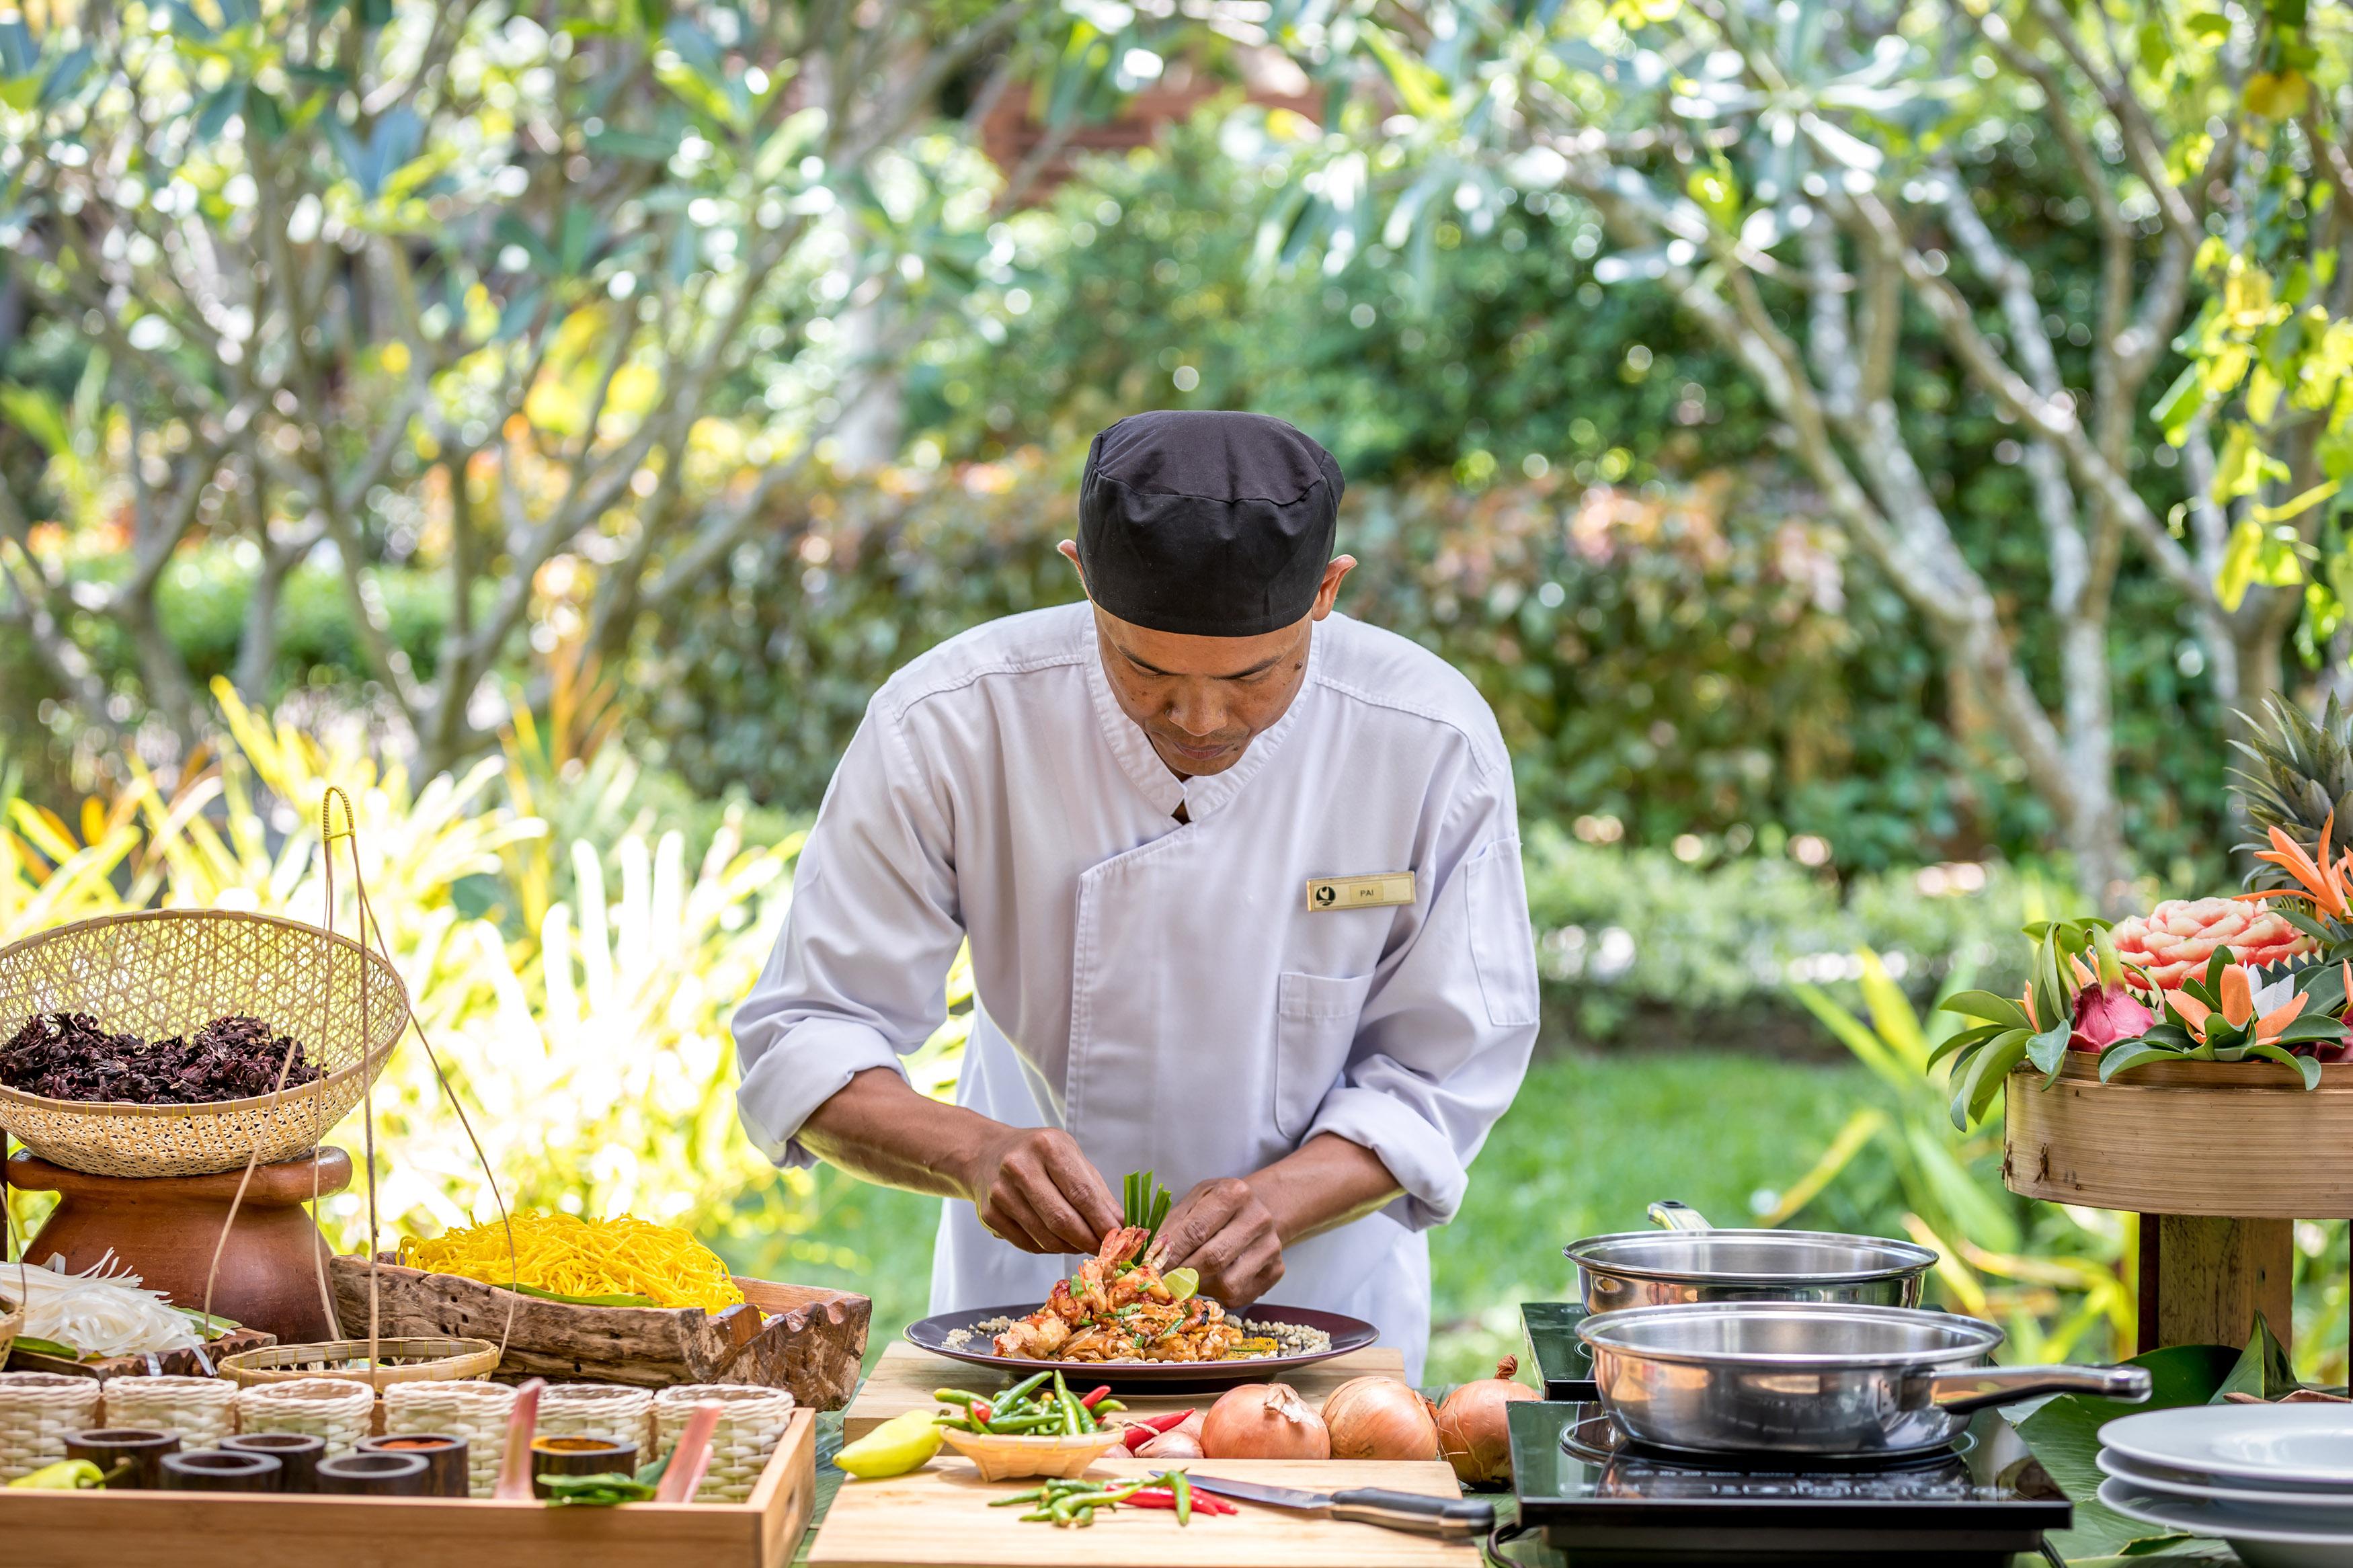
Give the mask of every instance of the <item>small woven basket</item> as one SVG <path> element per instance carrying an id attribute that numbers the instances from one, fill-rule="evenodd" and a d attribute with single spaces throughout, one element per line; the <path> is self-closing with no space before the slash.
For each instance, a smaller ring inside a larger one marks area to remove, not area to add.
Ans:
<path id="1" fill-rule="evenodd" d="M 35 1015 L 61 1011 L 91 1015 L 107 1029 L 153 1040 L 188 1034 L 222 1016 L 250 1016 L 301 1041 L 322 1078 L 274 1094 L 189 1106 L 61 1101 L 0 1087 L 0 1127 L 53 1164 L 93 1174 L 141 1177 L 211 1173 L 286 1160 L 311 1149 L 360 1100 L 398 1041 L 410 1016 L 405 988 L 389 961 L 349 940 L 294 921 L 243 911 L 166 910 L 109 916 L 69 924 L 0 949 L 0 1040 L 11 1037 Z"/>
<path id="2" fill-rule="evenodd" d="M 67 1436 L 97 1426 L 101 1385 L 97 1379 L 44 1373 L 0 1373 L 0 1485 L 66 1458 Z"/>
<path id="3" fill-rule="evenodd" d="M 784 1390 L 737 1384 L 684 1384 L 661 1389 L 653 1398 L 657 1454 L 670 1451 L 697 1405 L 718 1402 L 723 1408 L 712 1439 L 711 1458 L 692 1501 L 741 1503 L 748 1500 L 784 1433 L 796 1405 L 792 1395 Z"/>
<path id="4" fill-rule="evenodd" d="M 517 1396 L 514 1388 L 485 1382 L 395 1383 L 384 1390 L 385 1434 L 441 1433 L 464 1437 L 469 1445 L 469 1492 L 473 1497 L 489 1497 L 494 1492 L 502 1459 L 508 1423 Z"/>
<path id="5" fill-rule="evenodd" d="M 105 1425 L 169 1430 L 179 1434 L 183 1449 L 211 1448 L 235 1431 L 236 1384 L 221 1379 L 182 1376 L 116 1377 L 102 1384 Z"/>
<path id="6" fill-rule="evenodd" d="M 340 1378 L 314 1377 L 241 1388 L 234 1401 L 239 1433 L 291 1432 L 321 1436 L 326 1443 L 328 1458 L 349 1453 L 362 1437 L 369 1435 L 376 1395 L 366 1384 Z"/>
<path id="7" fill-rule="evenodd" d="M 370 1385 L 379 1391 L 402 1384 L 464 1381 L 487 1377 L 497 1367 L 500 1352 L 495 1342 L 476 1339 L 427 1336 L 384 1338 L 376 1342 L 377 1363 L 370 1369 L 370 1342 L 364 1339 L 264 1347 L 223 1357 L 218 1363 L 218 1374 L 242 1387 L 323 1379 L 347 1380 Z"/>
<path id="8" fill-rule="evenodd" d="M 536 1432 L 540 1436 L 599 1436 L 638 1445 L 642 1453 L 650 1447 L 654 1435 L 650 1417 L 652 1396 L 648 1390 L 618 1384 L 552 1384 L 541 1394 Z"/>

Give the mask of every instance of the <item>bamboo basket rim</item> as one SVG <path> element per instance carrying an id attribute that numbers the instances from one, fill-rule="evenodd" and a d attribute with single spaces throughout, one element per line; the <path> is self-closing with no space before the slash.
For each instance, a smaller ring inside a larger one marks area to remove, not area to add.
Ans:
<path id="1" fill-rule="evenodd" d="M 248 1389 L 311 1379 L 332 1379 L 381 1391 L 394 1384 L 469 1382 L 484 1379 L 499 1365 L 500 1350 L 492 1341 L 445 1336 L 382 1337 L 374 1343 L 377 1358 L 406 1357 L 401 1364 L 366 1368 L 322 1368 L 309 1363 L 330 1360 L 366 1360 L 372 1344 L 365 1338 L 262 1347 L 220 1358 L 216 1364 L 218 1375 Z"/>
<path id="2" fill-rule="evenodd" d="M 2233 1063 L 2189 1059 L 2153 1061 L 2105 1081 L 2098 1078 L 2099 1055 L 2070 1049 L 2062 1064 L 2059 1075 L 2049 1087 L 2063 1084 L 2104 1089 L 2119 1089 L 2197 1091 L 2251 1089 L 2279 1089 L 2303 1094 L 2353 1088 L 2353 1059 L 2320 1063 L 2321 1081 L 2306 1091 L 2296 1074 L 2279 1063 L 2258 1058 Z M 2022 1077 L 2035 1080 L 2030 1087 L 2038 1093 L 2043 1089 L 2044 1072 L 2031 1063 L 2021 1063 L 2008 1075 L 2011 1084 Z M 2195 1081 L 2184 1081 L 2179 1075 L 2186 1073 Z"/>
<path id="3" fill-rule="evenodd" d="M 379 953 L 351 938 L 302 921 L 256 911 L 213 909 L 164 909 L 125 911 L 65 922 L 0 947 L 0 962 L 49 943 L 115 925 L 158 921 L 260 924 L 295 931 L 357 953 L 364 969 L 372 969 L 392 983 L 403 1015 L 413 1013 L 413 1003 L 396 968 Z M 124 1101 L 64 1100 L 37 1095 L 0 1084 L 0 1101 L 65 1112 L 96 1112 L 132 1118 L 233 1114 L 324 1091 L 383 1059 L 392 1047 L 372 1052 L 364 1047 L 358 1058 L 309 1082 L 259 1095 L 229 1100 L 161 1104 Z"/>

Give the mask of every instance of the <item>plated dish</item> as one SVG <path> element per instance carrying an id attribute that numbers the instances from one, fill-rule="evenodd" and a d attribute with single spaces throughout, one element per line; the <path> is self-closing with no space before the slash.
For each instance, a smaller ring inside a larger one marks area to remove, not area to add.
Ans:
<path id="1" fill-rule="evenodd" d="M 1086 1378 L 1121 1389 L 1149 1387 L 1159 1392 L 1176 1393 L 1278 1380 L 1287 1373 L 1371 1346 L 1379 1336 L 1372 1323 L 1343 1314 L 1261 1302 L 1238 1321 L 1246 1337 L 1271 1340 L 1273 1349 L 1211 1362 L 1118 1360 L 1083 1363 L 997 1353 L 995 1337 L 1031 1310 L 1026 1304 L 965 1310 L 936 1315 L 908 1326 L 904 1337 L 917 1348 L 955 1360 L 1003 1372 L 1013 1383 L 1035 1372 L 1068 1371 L 1083 1364 Z"/>

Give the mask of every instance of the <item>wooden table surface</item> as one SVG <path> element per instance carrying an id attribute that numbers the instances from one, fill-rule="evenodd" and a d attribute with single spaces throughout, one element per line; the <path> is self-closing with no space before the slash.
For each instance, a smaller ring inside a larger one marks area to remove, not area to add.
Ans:
<path id="1" fill-rule="evenodd" d="M 1237 1502 L 1234 1515 L 1198 1515 L 1181 1527 L 1172 1512 L 1125 1508 L 1102 1514 L 1084 1531 L 1019 1520 L 1020 1508 L 988 1506 L 1037 1482 L 983 1483 L 970 1462 L 944 1454 L 921 1471 L 883 1480 L 844 1482 L 807 1555 L 810 1568 L 1031 1568 L 1039 1564 L 1083 1562 L 1123 1565 L 1184 1564 L 1186 1568 L 1478 1568 L 1476 1543 L 1440 1541 L 1366 1524 L 1336 1521 L 1308 1512 Z M 1323 1491 L 1372 1485 L 1432 1496 L 1460 1496 L 1452 1471 L 1442 1462 L 1192 1460 L 1189 1471 Z M 1105 1478 L 1154 1472 L 1162 1467 L 1145 1459 L 1105 1459 L 1088 1473 Z"/>
<path id="2" fill-rule="evenodd" d="M 902 1341 L 886 1345 L 869 1376 L 844 1414 L 844 1441 L 855 1441 L 889 1418 L 913 1409 L 936 1409 L 934 1389 L 957 1386 L 980 1394 L 1002 1385 L 1003 1378 L 990 1370 L 932 1354 Z M 1377 1345 L 1288 1373 L 1282 1377 L 1315 1407 L 1344 1382 L 1364 1374 L 1404 1378 L 1404 1366 L 1401 1350 Z M 1120 1394 L 1131 1415 L 1165 1414 L 1190 1406 L 1205 1410 L 1218 1398 L 1215 1392 L 1181 1395 Z M 1073 1382 L 1085 1382 L 1087 1368 L 1072 1368 Z"/>

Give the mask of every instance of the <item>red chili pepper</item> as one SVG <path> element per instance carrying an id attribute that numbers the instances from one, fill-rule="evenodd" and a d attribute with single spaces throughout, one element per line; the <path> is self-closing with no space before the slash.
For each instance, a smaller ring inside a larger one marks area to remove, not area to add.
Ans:
<path id="1" fill-rule="evenodd" d="M 1080 1402 L 1082 1406 L 1092 1409 L 1099 1401 L 1108 1395 L 1111 1391 L 1110 1385 L 1101 1385 L 1082 1397 Z"/>
<path id="2" fill-rule="evenodd" d="M 1123 1442 L 1128 1452 L 1134 1452 L 1158 1436 L 1179 1426 L 1196 1413 L 1194 1408 L 1188 1408 L 1169 1415 L 1139 1418 L 1127 1424 Z"/>
<path id="3" fill-rule="evenodd" d="M 992 1407 L 987 1401 L 975 1400 L 971 1405 L 972 1418 L 976 1423 L 985 1426 L 992 1419 Z"/>

